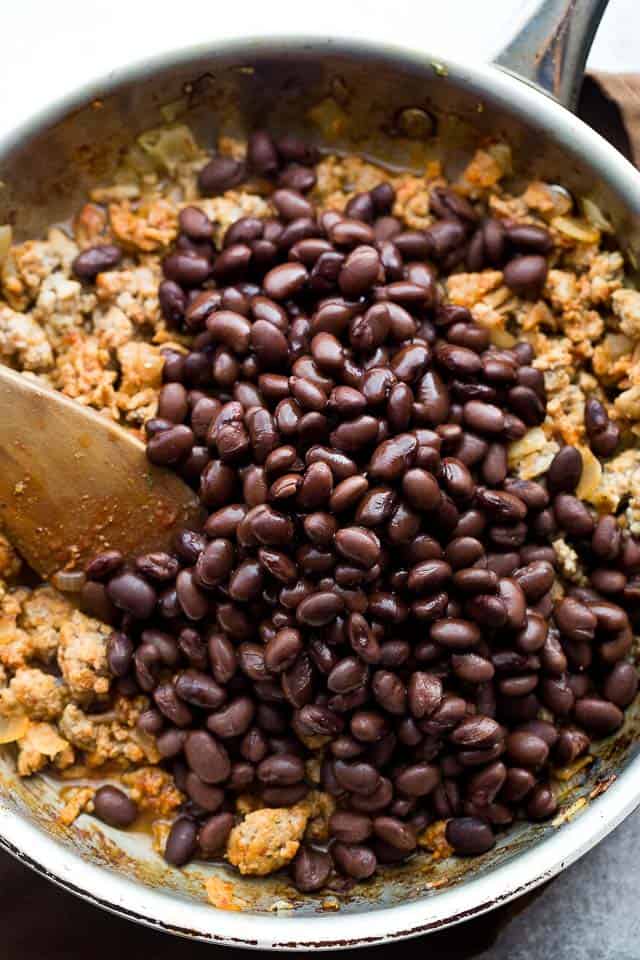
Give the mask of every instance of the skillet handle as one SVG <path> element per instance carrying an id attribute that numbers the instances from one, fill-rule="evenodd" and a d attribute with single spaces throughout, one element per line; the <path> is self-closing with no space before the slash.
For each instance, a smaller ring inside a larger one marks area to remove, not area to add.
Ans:
<path id="1" fill-rule="evenodd" d="M 576 108 L 588 53 L 608 0 L 544 0 L 537 10 L 494 61 L 500 67 L 541 89 L 572 110 Z"/>

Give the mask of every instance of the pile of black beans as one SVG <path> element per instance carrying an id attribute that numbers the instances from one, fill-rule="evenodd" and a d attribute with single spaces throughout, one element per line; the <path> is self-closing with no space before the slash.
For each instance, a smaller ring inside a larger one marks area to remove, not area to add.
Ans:
<path id="1" fill-rule="evenodd" d="M 121 694 L 148 694 L 153 705 L 140 716 L 140 727 L 154 734 L 165 763 L 189 799 L 169 836 L 165 857 L 174 865 L 224 850 L 238 793 L 255 792 L 266 807 L 300 803 L 312 787 L 304 762 L 323 745 L 319 787 L 337 800 L 327 850 L 303 844 L 291 871 L 301 891 L 319 890 L 333 874 L 359 881 L 372 875 L 378 863 L 401 861 L 416 849 L 418 835 L 434 820 L 447 819 L 446 837 L 457 854 L 478 855 L 493 847 L 496 832 L 520 816 L 540 821 L 557 811 L 549 769 L 574 763 L 596 739 L 617 731 L 638 687 L 636 668 L 628 659 L 640 590 L 640 545 L 610 516 L 598 516 L 574 494 L 583 470 L 580 451 L 563 446 L 541 483 L 508 476 L 507 446 L 545 419 L 545 386 L 528 343 L 497 350 L 466 308 L 445 303 L 441 279 L 456 268 L 502 267 L 507 284 L 523 298 L 540 296 L 553 243 L 548 231 L 527 224 L 501 223 L 447 188 L 433 189 L 430 200 L 437 219 L 427 230 L 408 230 L 392 213 L 394 190 L 387 181 L 351 199 L 344 213 L 317 210 L 306 195 L 315 186 L 314 153 L 290 137 L 277 143 L 262 131 L 251 137 L 247 163 L 215 157 L 199 176 L 202 193 L 218 193 L 257 173 L 274 179 L 273 219 L 244 217 L 228 228 L 221 252 L 214 249 L 211 222 L 196 206 L 182 210 L 176 247 L 164 258 L 160 300 L 167 324 L 194 336 L 188 354 L 167 351 L 157 416 L 146 424 L 148 458 L 175 470 L 197 489 L 208 516 L 202 530 L 180 532 L 171 552 L 140 556 L 128 563 L 115 551 L 98 556 L 88 568 L 88 591 L 115 619 L 108 660 Z M 552 541 L 561 535 L 577 551 L 590 583 L 558 590 Z M 598 455 L 611 456 L 621 438 L 594 397 L 587 406 L 588 437 Z M 105 807 L 117 821 L 111 793 Z"/>

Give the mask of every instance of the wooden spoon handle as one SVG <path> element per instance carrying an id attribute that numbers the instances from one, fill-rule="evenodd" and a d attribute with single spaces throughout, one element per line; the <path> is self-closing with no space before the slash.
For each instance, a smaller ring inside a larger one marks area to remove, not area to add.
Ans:
<path id="1" fill-rule="evenodd" d="M 46 578 L 63 569 L 81 569 L 88 559 L 104 549 L 119 549 L 124 555 L 166 549 L 176 528 L 198 526 L 203 516 L 195 493 L 175 475 L 148 462 L 143 443 L 131 433 L 101 415 L 28 377 L 0 365 L 0 524 L 34 570 Z"/>

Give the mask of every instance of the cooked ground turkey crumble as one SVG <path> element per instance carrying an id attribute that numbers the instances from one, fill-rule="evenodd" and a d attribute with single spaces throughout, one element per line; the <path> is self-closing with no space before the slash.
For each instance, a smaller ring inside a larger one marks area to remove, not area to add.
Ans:
<path id="1" fill-rule="evenodd" d="M 186 351 L 187 339 L 166 328 L 156 297 L 163 255 L 176 238 L 178 212 L 186 205 L 200 206 L 212 221 L 218 246 L 227 227 L 242 216 L 269 217 L 271 184 L 259 179 L 216 198 L 199 198 L 196 175 L 209 158 L 183 125 L 141 136 L 113 185 L 95 189 L 69 229 L 51 228 L 47 237 L 0 249 L 0 360 L 137 431 L 155 414 L 162 373 L 162 347 Z M 640 430 L 640 294 L 625 281 L 623 257 L 614 244 L 611 225 L 588 199 L 578 212 L 567 192 L 544 182 L 531 182 L 515 196 L 501 185 L 511 174 L 509 149 L 503 144 L 486 144 L 475 156 L 452 187 L 470 200 L 484 199 L 494 217 L 543 225 L 551 232 L 556 246 L 542 299 L 535 302 L 518 299 L 504 283 L 502 271 L 458 272 L 445 280 L 448 301 L 468 307 L 478 325 L 490 329 L 493 343 L 504 348 L 515 343 L 515 334 L 531 343 L 548 392 L 547 420 L 510 446 L 510 467 L 526 480 L 543 475 L 562 442 L 579 447 L 585 465 L 578 495 L 598 508 L 618 511 L 621 525 L 640 535 L 640 452 L 635 443 Z M 135 726 L 148 701 L 144 695 L 132 700 L 110 695 L 106 655 L 108 627 L 78 611 L 50 586 L 20 586 L 21 561 L 6 539 L 0 537 L 0 693 L 0 742 L 16 742 L 18 774 L 27 776 L 49 767 L 72 779 L 95 773 L 120 779 L 140 808 L 158 819 L 153 828 L 154 844 L 161 850 L 168 820 L 184 800 L 169 774 L 156 765 L 160 758 L 153 739 Z M 229 835 L 226 856 L 243 874 L 266 875 L 290 862 L 304 837 L 322 841 L 334 801 L 316 790 L 304 801 L 288 809 L 256 808 L 256 797 L 240 795 L 237 806 L 239 821 Z M 394 213 L 415 230 L 430 225 L 429 190 L 446 183 L 439 165 L 432 161 L 423 173 L 393 175 L 356 156 L 325 156 L 319 163 L 312 199 L 324 208 L 343 210 L 350 197 L 387 179 L 396 190 Z M 602 465 L 584 441 L 585 396 L 597 395 L 623 431 L 622 452 Z M 117 269 L 99 274 L 91 291 L 71 275 L 71 264 L 80 249 L 114 241 L 126 251 Z M 67 824 L 92 807 L 93 787 L 69 789 L 61 819 Z M 583 575 L 576 552 L 561 537 L 553 543 L 564 578 L 579 584 Z M 418 841 L 438 859 L 450 853 L 440 822 L 426 829 Z M 217 149 L 237 157 L 243 145 L 223 137 Z M 319 783 L 318 762 L 312 764 L 307 777 Z"/>

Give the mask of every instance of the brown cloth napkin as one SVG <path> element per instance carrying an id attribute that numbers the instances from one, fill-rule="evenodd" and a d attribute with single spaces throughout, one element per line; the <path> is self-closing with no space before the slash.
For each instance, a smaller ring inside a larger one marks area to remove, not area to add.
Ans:
<path id="1" fill-rule="evenodd" d="M 582 89 L 578 113 L 636 165 L 640 165 L 640 74 L 616 74 L 601 72 L 591 74 L 586 78 Z"/>
<path id="2" fill-rule="evenodd" d="M 74 960 L 87 957 L 93 960 L 111 960 L 120 956 L 168 960 L 179 957 L 206 960 L 253 960 L 257 953 L 183 941 L 131 923 L 106 913 L 59 889 L 0 851 L 0 959 L 5 960 Z M 586 77 L 577 113 L 628 157 L 640 165 L 640 75 L 600 74 Z M 406 942 L 401 949 L 410 960 L 428 956 L 430 960 L 466 960 L 483 954 L 487 959 L 494 955 L 491 946 L 514 917 L 526 910 L 538 894 L 534 893 L 491 913 L 451 929 Z M 375 949 L 325 953 L 323 957 L 346 960 L 398 958 L 398 946 L 392 943 Z M 620 924 L 627 923 L 627 907 L 621 903 Z"/>

